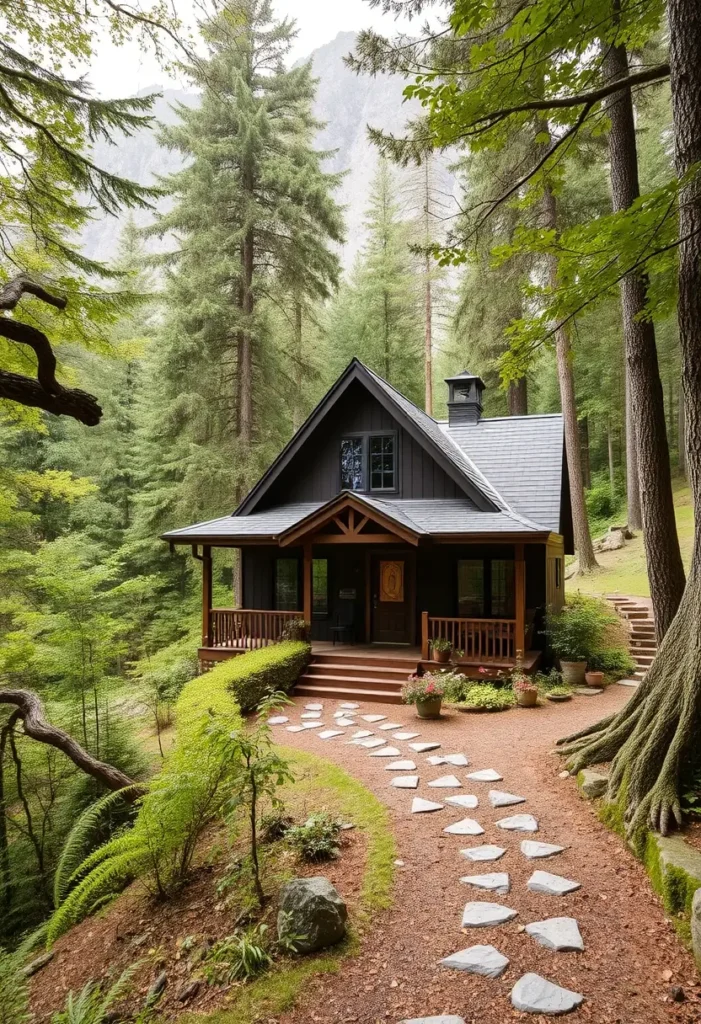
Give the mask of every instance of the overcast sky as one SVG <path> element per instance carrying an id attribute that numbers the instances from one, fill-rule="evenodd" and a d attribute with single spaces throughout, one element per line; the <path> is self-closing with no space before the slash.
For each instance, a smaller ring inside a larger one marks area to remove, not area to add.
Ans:
<path id="1" fill-rule="evenodd" d="M 277 17 L 287 16 L 295 19 L 299 30 L 291 56 L 292 61 L 305 57 L 318 47 L 331 40 L 341 31 L 356 31 L 365 27 L 377 28 L 390 35 L 399 28 L 406 29 L 406 22 L 397 24 L 392 17 L 383 15 L 363 0 L 273 0 Z M 141 51 L 136 43 L 117 48 L 105 42 L 98 48 L 98 58 L 89 72 L 90 80 L 97 91 L 104 96 L 132 95 L 142 89 L 155 84 L 187 86 L 186 82 L 169 80 L 152 55 Z M 192 17 L 193 0 L 172 0 L 181 18 L 189 21 Z"/>

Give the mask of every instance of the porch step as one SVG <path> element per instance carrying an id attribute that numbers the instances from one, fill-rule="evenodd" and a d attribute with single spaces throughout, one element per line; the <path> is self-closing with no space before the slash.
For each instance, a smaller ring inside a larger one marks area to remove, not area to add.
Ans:
<path id="1" fill-rule="evenodd" d="M 365 660 L 357 663 L 340 663 L 333 661 L 318 662 L 316 657 L 307 670 L 307 674 L 318 676 L 331 672 L 335 675 L 341 675 L 345 677 L 362 678 L 377 678 L 393 682 L 397 681 L 403 685 L 407 678 L 416 667 L 411 663 L 405 664 L 401 668 L 397 667 L 367 664 Z"/>
<path id="2" fill-rule="evenodd" d="M 415 670 L 417 661 L 412 658 L 389 655 L 369 654 L 365 650 L 355 653 L 347 651 L 337 653 L 333 652 L 325 652 L 313 653 L 313 664 L 332 664 L 336 667 L 340 666 L 347 667 L 365 666 L 374 669 L 386 669 L 401 670 L 409 674 Z"/>
<path id="3" fill-rule="evenodd" d="M 352 700 L 393 704 L 402 704 L 400 692 L 395 690 L 364 689 L 350 685 L 348 680 L 343 680 L 343 687 L 324 685 L 319 685 L 316 681 L 317 677 L 309 677 L 303 676 L 294 688 L 295 695 L 307 697 L 324 698 L 331 700 Z"/>
<path id="4" fill-rule="evenodd" d="M 356 653 L 345 650 L 339 653 L 326 651 L 313 654 L 311 662 L 295 687 L 295 693 L 306 697 L 311 696 L 342 700 L 354 699 L 396 704 L 401 703 L 401 691 L 407 679 L 418 668 L 418 660 L 408 657 L 362 651 Z"/>

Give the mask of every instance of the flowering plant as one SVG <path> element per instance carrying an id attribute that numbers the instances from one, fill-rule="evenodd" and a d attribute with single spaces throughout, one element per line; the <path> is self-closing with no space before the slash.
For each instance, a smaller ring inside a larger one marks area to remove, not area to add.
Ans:
<path id="1" fill-rule="evenodd" d="M 522 651 L 516 651 L 516 665 L 511 674 L 511 681 L 512 687 L 515 692 L 528 692 L 533 690 L 537 690 L 537 684 L 524 670 L 522 664 Z"/>
<path id="2" fill-rule="evenodd" d="M 436 677 L 429 674 L 423 676 L 411 675 L 402 690 L 402 698 L 405 704 L 417 704 L 415 703 L 436 699 L 441 699 L 444 695 L 444 689 Z"/>
<path id="3" fill-rule="evenodd" d="M 431 649 L 440 653 L 450 652 L 453 648 L 451 641 L 446 638 L 440 637 L 431 640 Z"/>

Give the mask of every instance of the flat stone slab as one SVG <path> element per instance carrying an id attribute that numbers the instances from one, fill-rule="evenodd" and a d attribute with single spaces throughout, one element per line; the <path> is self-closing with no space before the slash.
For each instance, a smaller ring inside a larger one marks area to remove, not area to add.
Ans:
<path id="1" fill-rule="evenodd" d="M 353 739 L 360 739 L 372 737 L 374 734 L 371 730 L 361 729 L 356 731 L 353 735 Z"/>
<path id="2" fill-rule="evenodd" d="M 272 726 L 279 725 L 289 722 L 289 718 L 285 716 L 275 716 L 267 719 L 267 724 Z"/>
<path id="3" fill-rule="evenodd" d="M 405 1019 L 399 1022 L 399 1024 L 465 1024 L 464 1018 L 454 1015 L 441 1015 L 439 1016 L 425 1017 L 419 1018 Z"/>
<path id="4" fill-rule="evenodd" d="M 552 1015 L 559 1015 L 568 1013 L 580 1006 L 584 999 L 583 995 L 561 987 L 550 982 L 535 973 L 527 973 L 518 980 L 511 991 L 511 1002 L 515 1009 L 525 1012 Z"/>
<path id="5" fill-rule="evenodd" d="M 495 892 L 499 894 L 507 894 L 510 889 L 510 881 L 508 873 L 502 872 L 464 876 L 460 878 L 461 883 L 472 885 L 479 888 Z"/>
<path id="6" fill-rule="evenodd" d="M 467 774 L 467 778 L 471 780 L 483 782 L 493 782 L 500 781 L 504 778 L 499 773 L 492 769 L 486 769 Z"/>
<path id="7" fill-rule="evenodd" d="M 359 709 L 360 705 L 357 703 L 350 702 L 346 702 L 339 705 L 340 709 L 344 710 L 354 710 Z"/>
<path id="8" fill-rule="evenodd" d="M 416 765 L 414 761 L 410 760 L 400 760 L 385 766 L 385 770 L 392 771 L 412 771 L 416 770 Z"/>
<path id="9" fill-rule="evenodd" d="M 428 786 L 434 788 L 460 788 L 462 784 L 455 775 L 449 775 L 445 776 L 442 776 L 437 779 L 433 780 L 428 783 Z"/>
<path id="10" fill-rule="evenodd" d="M 414 798 L 411 808 L 411 813 L 420 813 L 431 812 L 441 810 L 445 807 L 443 804 L 430 801 L 420 798 Z"/>
<path id="11" fill-rule="evenodd" d="M 340 710 L 338 710 L 334 712 L 333 717 L 337 719 L 338 718 L 342 718 L 347 716 L 347 712 Z"/>
<path id="12" fill-rule="evenodd" d="M 402 728 L 401 727 L 401 723 L 386 722 L 379 726 L 379 729 L 383 731 L 390 731 Z"/>
<path id="13" fill-rule="evenodd" d="M 467 809 L 475 809 L 478 805 L 478 800 L 476 796 L 469 794 L 446 797 L 445 801 L 447 804 Z"/>
<path id="14" fill-rule="evenodd" d="M 520 814 L 498 820 L 496 824 L 499 828 L 510 831 L 517 831 L 536 832 L 538 829 L 538 822 L 532 815 L 524 814 Z"/>
<path id="15" fill-rule="evenodd" d="M 378 747 L 382 747 L 386 746 L 384 738 L 373 738 L 365 740 L 359 740 L 358 745 L 364 748 L 369 749 L 373 749 Z M 399 754 L 398 749 L 395 753 Z"/>
<path id="16" fill-rule="evenodd" d="M 419 780 L 419 775 L 413 775 L 411 776 L 399 776 L 392 779 L 390 785 L 396 788 L 405 789 L 414 789 L 418 788 Z"/>
<path id="17" fill-rule="evenodd" d="M 421 742 L 419 743 L 413 743 L 409 744 L 410 748 L 416 752 L 419 753 L 427 752 L 431 750 L 440 748 L 441 744 L 438 742 Z"/>
<path id="18" fill-rule="evenodd" d="M 321 718 L 321 711 L 306 711 L 301 714 L 300 719 L 305 720 L 317 719 Z"/>
<path id="19" fill-rule="evenodd" d="M 323 710 L 323 704 L 319 703 L 309 703 L 305 705 L 305 709 L 309 711 L 319 711 Z"/>
<path id="20" fill-rule="evenodd" d="M 584 951 L 584 945 L 577 921 L 570 917 L 557 917 L 527 924 L 525 930 L 528 935 L 532 937 L 541 945 L 549 949 L 560 952 L 571 951 Z"/>
<path id="21" fill-rule="evenodd" d="M 445 828 L 443 831 L 448 834 L 463 835 L 479 835 L 484 833 L 484 829 L 480 826 L 478 822 L 470 818 L 465 818 Z"/>
<path id="22" fill-rule="evenodd" d="M 293 726 L 288 726 L 286 731 L 289 731 L 293 733 L 298 733 L 304 731 L 304 726 L 300 725 L 291 725 Z"/>
<path id="23" fill-rule="evenodd" d="M 503 856 L 506 851 L 502 848 L 495 845 L 486 844 L 476 847 L 463 849 L 459 851 L 461 856 L 473 862 L 484 862 L 497 860 Z"/>
<path id="24" fill-rule="evenodd" d="M 417 737 L 421 734 L 417 732 L 398 732 L 393 734 L 392 738 L 399 740 L 409 740 Z"/>
<path id="25" fill-rule="evenodd" d="M 431 755 L 426 758 L 427 763 L 432 766 L 438 766 L 442 765 L 446 763 L 445 758 L 441 755 Z"/>
<path id="26" fill-rule="evenodd" d="M 622 679 L 616 680 L 616 684 L 628 687 L 635 688 L 639 687 L 639 681 L 632 679 Z"/>
<path id="27" fill-rule="evenodd" d="M 352 727 L 356 724 L 354 720 L 343 717 L 336 718 L 336 724 L 345 728 Z"/>
<path id="28" fill-rule="evenodd" d="M 565 847 L 531 840 L 525 840 L 521 842 L 521 851 L 526 858 L 531 859 L 546 858 L 560 853 L 564 851 Z"/>
<path id="29" fill-rule="evenodd" d="M 319 738 L 326 740 L 331 739 L 335 737 L 340 735 L 344 735 L 344 730 L 339 730 L 329 729 L 321 732 L 317 734 Z"/>
<path id="30" fill-rule="evenodd" d="M 468 902 L 465 906 L 462 919 L 462 927 L 487 927 L 504 923 L 511 920 L 517 916 L 518 911 L 496 903 L 484 902 Z"/>
<path id="31" fill-rule="evenodd" d="M 526 798 L 505 792 L 494 790 L 489 790 L 488 797 L 490 803 L 493 808 L 498 808 L 526 802 Z"/>
<path id="32" fill-rule="evenodd" d="M 324 724 L 320 721 L 314 720 L 316 721 L 306 721 L 300 724 L 302 729 L 307 729 L 324 728 Z"/>
<path id="33" fill-rule="evenodd" d="M 361 716 L 363 720 L 370 723 L 374 723 L 386 720 L 387 716 L 378 714 L 370 714 Z"/>
<path id="34" fill-rule="evenodd" d="M 574 881 L 552 873 L 540 870 L 535 870 L 527 882 L 527 886 L 530 891 L 551 895 L 564 895 L 568 893 L 573 892 L 581 888 L 581 883 Z"/>
<path id="35" fill-rule="evenodd" d="M 447 754 L 444 758 L 444 762 L 454 767 L 464 767 L 468 766 L 469 762 L 468 758 L 463 754 L 460 753 L 456 754 Z"/>
<path id="36" fill-rule="evenodd" d="M 398 748 L 391 746 L 383 746 L 381 749 L 373 750 L 370 755 L 374 757 L 396 757 L 402 753 Z"/>
<path id="37" fill-rule="evenodd" d="M 457 970 L 492 978 L 497 978 L 504 972 L 510 961 L 494 947 L 490 945 L 475 945 L 457 952 L 439 961 L 440 965 Z"/>
<path id="38" fill-rule="evenodd" d="M 574 693 L 578 695 L 589 696 L 595 695 L 599 695 L 603 693 L 603 689 L 594 687 L 584 686 L 586 687 L 581 687 L 575 688 Z"/>

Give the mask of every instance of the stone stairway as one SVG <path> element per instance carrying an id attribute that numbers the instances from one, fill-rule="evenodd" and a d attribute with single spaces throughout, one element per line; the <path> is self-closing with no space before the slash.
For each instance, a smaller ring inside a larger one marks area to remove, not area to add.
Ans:
<path id="1" fill-rule="evenodd" d="M 641 602 L 635 599 L 619 595 L 609 595 L 608 600 L 612 603 L 618 614 L 630 624 L 630 652 L 636 663 L 636 669 L 632 678 L 641 681 L 652 663 L 657 651 L 657 645 L 654 619 L 649 608 Z"/>

